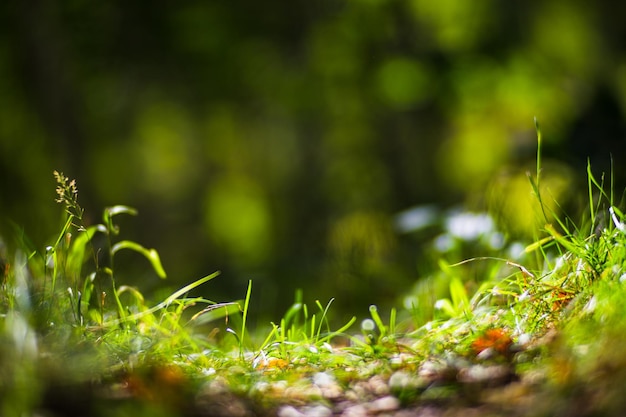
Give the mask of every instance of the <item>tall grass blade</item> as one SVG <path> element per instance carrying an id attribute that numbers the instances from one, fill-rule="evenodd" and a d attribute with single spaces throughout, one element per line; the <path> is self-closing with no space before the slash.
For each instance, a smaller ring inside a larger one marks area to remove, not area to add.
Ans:
<path id="1" fill-rule="evenodd" d="M 148 249 L 137 243 L 132 241 L 127 240 L 123 240 L 113 245 L 111 249 L 111 254 L 114 255 L 121 249 L 128 249 L 139 253 L 143 255 L 151 264 L 154 270 L 157 274 L 162 279 L 166 278 L 166 273 L 161 263 L 158 253 L 155 249 Z"/>
<path id="2" fill-rule="evenodd" d="M 144 311 L 127 316 L 122 319 L 118 319 L 105 322 L 103 326 L 115 326 L 121 324 L 126 321 L 135 321 L 140 318 L 154 313 L 159 310 L 166 308 L 174 301 L 195 288 L 219 276 L 220 272 L 216 271 L 214 273 L 204 277 L 178 290 L 157 305 Z"/>
<path id="3" fill-rule="evenodd" d="M 246 326 L 250 300 L 251 296 L 252 286 L 252 280 L 249 280 L 245 299 L 243 308 L 242 317 L 241 337 L 239 341 L 239 345 L 240 357 L 243 361 L 243 345 L 245 338 Z"/>
<path id="4" fill-rule="evenodd" d="M 538 144 L 537 149 L 536 172 L 536 178 L 533 180 L 530 174 L 528 175 L 531 185 L 540 205 L 543 216 L 546 222 L 548 222 L 548 218 L 546 214 L 541 194 L 541 186 L 540 182 L 541 170 L 541 163 L 542 157 L 541 153 L 542 147 L 542 136 L 538 120 L 535 116 L 534 120 L 537 137 L 537 142 Z"/>
<path id="5" fill-rule="evenodd" d="M 317 330 L 316 339 L 319 339 L 320 333 L 321 335 L 321 330 L 324 323 L 325 321 L 328 325 L 327 318 L 327 316 L 329 309 L 331 305 L 334 301 L 334 298 L 331 298 L 324 309 L 323 308 L 323 313 L 321 318 L 320 319 L 319 326 Z M 321 304 L 317 300 L 317 304 L 321 311 Z"/>

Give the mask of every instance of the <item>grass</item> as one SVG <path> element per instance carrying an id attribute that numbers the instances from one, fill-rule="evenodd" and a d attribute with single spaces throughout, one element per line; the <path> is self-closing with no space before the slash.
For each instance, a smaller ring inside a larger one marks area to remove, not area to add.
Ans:
<path id="1" fill-rule="evenodd" d="M 626 339 L 626 224 L 612 194 L 589 171 L 589 218 L 579 226 L 569 218 L 562 219 L 541 204 L 546 225 L 537 238 L 514 257 L 506 254 L 512 246 L 485 247 L 484 257 L 453 259 L 456 252 L 440 253 L 439 271 L 419 281 L 402 308 L 383 313 L 371 305 L 368 318 L 358 324 L 355 317 L 334 329 L 329 318 L 333 302 L 306 304 L 302 293 L 297 291 L 293 306 L 265 334 L 248 328 L 248 306 L 254 294 L 251 281 L 243 300 L 221 303 L 189 295 L 193 290 L 218 276 L 217 272 L 190 283 L 159 302 L 149 303 L 139 289 L 119 283 L 115 260 L 119 251 L 131 251 L 146 260 L 156 279 L 167 279 L 157 252 L 121 236 L 116 217 L 138 214 L 127 205 L 105 208 L 101 224 L 85 225 L 75 182 L 56 172 L 58 202 L 63 206 L 67 217 L 53 245 L 40 252 L 24 239 L 3 264 L 0 303 L 0 414 L 4 416 L 51 415 L 158 415 L 332 415 L 360 406 L 363 413 L 380 413 L 405 408 L 436 407 L 456 416 L 472 408 L 488 415 L 621 415 L 626 409 L 626 356 L 620 350 Z M 536 175 L 528 178 L 537 198 L 541 203 L 540 136 Z M 470 244 L 476 246 L 482 237 L 474 237 Z"/>

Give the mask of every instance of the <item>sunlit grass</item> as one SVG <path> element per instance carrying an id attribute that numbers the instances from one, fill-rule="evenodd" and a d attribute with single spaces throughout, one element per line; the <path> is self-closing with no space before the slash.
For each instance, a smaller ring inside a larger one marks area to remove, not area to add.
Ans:
<path id="1" fill-rule="evenodd" d="M 460 406 L 482 404 L 494 414 L 506 414 L 511 405 L 507 399 L 493 400 L 494 389 L 516 386 L 527 400 L 522 405 L 548 415 L 554 410 L 575 410 L 579 395 L 587 400 L 586 407 L 617 416 L 626 403 L 609 381 L 626 382 L 626 359 L 615 346 L 626 342 L 626 230 L 625 219 L 602 180 L 597 180 L 588 169 L 590 216 L 578 224 L 569 218 L 559 218 L 542 204 L 544 219 L 556 219 L 542 228 L 535 243 L 508 242 L 486 214 L 452 213 L 445 232 L 433 241 L 433 252 L 438 258 L 438 271 L 420 280 L 412 292 L 399 301 L 403 308 L 382 312 L 373 304 L 366 319 L 357 324 L 357 316 L 334 328 L 331 311 L 335 300 L 307 302 L 299 290 L 292 305 L 279 320 L 257 329 L 249 329 L 250 300 L 255 296 L 251 281 L 242 300 L 220 303 L 192 295 L 197 288 L 220 275 L 216 272 L 192 281 L 158 302 L 146 299 L 142 290 L 119 281 L 115 258 L 118 251 L 129 250 L 146 260 L 155 279 L 167 279 L 157 252 L 125 237 L 115 222 L 117 215 L 138 215 L 130 206 L 106 207 L 101 224 L 85 225 L 75 182 L 56 172 L 58 200 L 67 215 L 53 244 L 41 251 L 25 243 L 3 263 L 0 293 L 0 402 L 2 415 L 27 415 L 43 408 L 62 415 L 62 406 L 51 400 L 60 390 L 85 392 L 85 402 L 79 407 L 99 409 L 93 415 L 115 415 L 122 410 L 148 415 L 195 415 L 213 407 L 239 406 L 253 410 L 317 405 L 330 412 L 340 405 L 394 397 L 393 408 L 432 403 Z M 528 177 L 540 203 L 540 152 L 535 176 Z M 470 248 L 473 257 L 463 258 Z"/>

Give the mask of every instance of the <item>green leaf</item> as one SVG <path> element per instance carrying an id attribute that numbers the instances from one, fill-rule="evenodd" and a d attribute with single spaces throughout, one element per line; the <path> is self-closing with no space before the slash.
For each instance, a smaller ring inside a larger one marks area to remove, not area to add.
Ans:
<path id="1" fill-rule="evenodd" d="M 85 257 L 85 253 L 88 247 L 88 244 L 97 232 L 101 232 L 106 233 L 106 230 L 103 225 L 98 224 L 90 227 L 79 233 L 75 239 L 73 240 L 71 249 L 68 254 L 68 258 L 67 262 L 68 270 L 75 274 L 76 274 L 77 278 L 80 274 Z"/>
<path id="2" fill-rule="evenodd" d="M 344 335 L 346 335 L 344 333 L 356 322 L 357 318 L 353 316 L 344 326 L 337 330 L 322 338 L 318 341 L 318 344 L 322 345 L 321 344 L 331 340 L 333 338 L 337 336 Z M 353 338 L 349 336 L 348 336 L 351 340 Z M 359 340 L 357 339 L 355 338 L 355 340 Z"/>
<path id="3" fill-rule="evenodd" d="M 300 302 L 296 302 L 291 306 L 285 314 L 284 316 L 285 326 L 289 326 L 292 322 L 292 318 L 293 320 L 303 309 L 303 304 Z"/>
<path id="4" fill-rule="evenodd" d="M 435 305 L 435 309 L 441 311 L 446 315 L 451 318 L 455 317 L 459 315 L 459 313 L 453 306 L 450 300 L 446 298 L 447 299 L 440 299 L 436 301 Z"/>
<path id="5" fill-rule="evenodd" d="M 131 207 L 122 205 L 118 205 L 114 206 L 105 208 L 103 215 L 104 224 L 106 225 L 107 229 L 114 234 L 118 234 L 119 230 L 113 223 L 113 217 L 119 214 L 128 214 L 133 216 L 138 214 L 137 210 Z"/>
<path id="6" fill-rule="evenodd" d="M 240 351 L 240 356 L 243 360 L 244 351 L 243 353 L 243 346 L 246 329 L 247 318 L 249 310 L 249 305 L 251 296 L 252 288 L 252 280 L 249 280 L 245 299 L 242 312 L 242 324 L 241 328 L 240 347 L 239 345 Z"/>
<path id="7" fill-rule="evenodd" d="M 372 318 L 376 324 L 379 330 L 380 334 L 381 337 L 385 337 L 387 329 L 378 313 L 377 306 L 375 305 L 370 305 L 369 310 L 370 314 Z"/>
<path id="8" fill-rule="evenodd" d="M 167 277 L 164 269 L 162 266 L 158 252 L 154 249 L 148 249 L 137 243 L 132 241 L 124 240 L 113 245 L 111 252 L 114 256 L 119 250 L 126 249 L 132 250 L 141 254 L 147 259 L 151 262 L 153 268 L 159 277 L 163 279 Z"/>
<path id="9" fill-rule="evenodd" d="M 467 292 L 463 284 L 459 278 L 453 277 L 450 283 L 449 289 L 452 303 L 455 310 L 459 313 L 466 311 L 469 307 L 469 300 Z"/>
<path id="10" fill-rule="evenodd" d="M 204 324 L 236 314 L 240 313 L 240 303 L 243 303 L 243 299 L 233 302 L 212 304 L 194 315 L 190 320 L 193 324 L 198 325 Z"/>
<path id="11" fill-rule="evenodd" d="M 546 224 L 545 229 L 556 242 L 563 246 L 566 250 L 575 254 L 579 253 L 580 251 L 574 244 L 556 230 L 552 224 Z"/>
<path id="12" fill-rule="evenodd" d="M 87 312 L 89 309 L 90 302 L 94 288 L 94 282 L 96 275 L 95 271 L 94 273 L 89 274 L 84 281 L 83 286 L 82 297 L 81 304 L 79 308 L 80 315 L 83 316 L 83 311 Z"/>
<path id="13" fill-rule="evenodd" d="M 105 219 L 111 219 L 115 216 L 119 214 L 124 214 L 137 215 L 138 211 L 131 207 L 123 205 L 114 205 L 116 206 L 107 207 L 104 212 Z"/>
<path id="14" fill-rule="evenodd" d="M 136 288 L 130 286 L 125 285 L 121 286 L 117 289 L 117 293 L 118 297 L 124 293 L 128 293 L 133 297 L 134 297 L 138 304 L 142 306 L 144 305 L 145 301 L 143 294 Z"/>
<path id="15" fill-rule="evenodd" d="M 220 272 L 218 271 L 195 281 L 181 288 L 166 298 L 165 300 L 153 307 L 144 311 L 137 313 L 123 319 L 113 320 L 103 324 L 106 326 L 114 326 L 124 322 L 124 321 L 129 320 L 133 321 L 162 309 L 167 308 L 174 301 L 195 288 L 219 276 Z"/>
<path id="16" fill-rule="evenodd" d="M 525 253 L 530 253 L 538 249 L 539 249 L 546 244 L 555 240 L 556 239 L 552 236 L 548 236 L 529 245 L 525 247 L 524 252 Z M 516 264 L 512 266 L 517 266 L 519 269 L 519 265 Z"/>

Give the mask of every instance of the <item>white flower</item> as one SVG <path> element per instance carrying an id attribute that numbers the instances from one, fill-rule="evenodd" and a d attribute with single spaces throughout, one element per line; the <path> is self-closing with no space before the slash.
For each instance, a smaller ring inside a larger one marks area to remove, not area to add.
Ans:
<path id="1" fill-rule="evenodd" d="M 494 231 L 494 223 L 492 219 L 488 214 L 480 213 L 479 214 L 466 212 L 460 212 L 462 213 L 453 214 L 446 219 L 445 226 L 449 234 L 460 239 L 468 241 L 470 240 L 474 240 L 483 235 L 490 233 Z"/>

